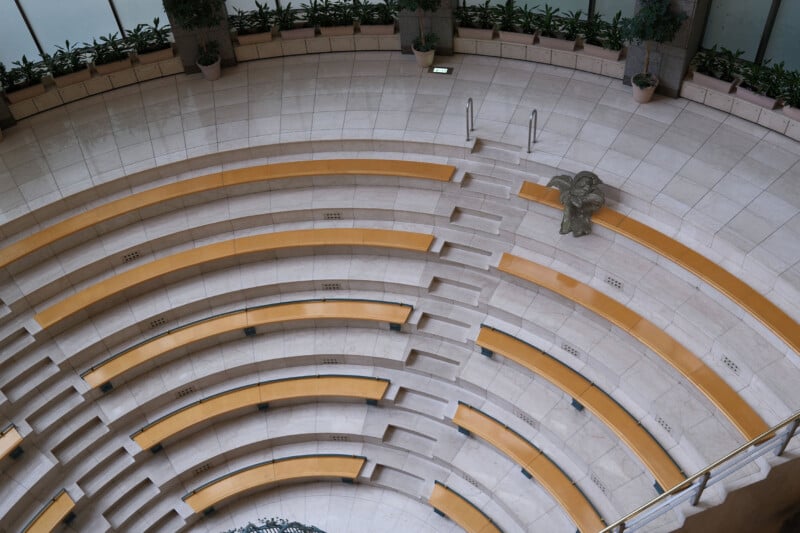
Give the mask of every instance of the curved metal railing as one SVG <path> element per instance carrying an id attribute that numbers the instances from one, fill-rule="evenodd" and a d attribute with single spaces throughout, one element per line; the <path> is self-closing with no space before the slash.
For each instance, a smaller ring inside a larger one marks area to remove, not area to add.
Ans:
<path id="1" fill-rule="evenodd" d="M 634 531 L 682 503 L 689 500 L 693 507 L 698 504 L 705 489 L 729 476 L 762 455 L 773 450 L 777 456 L 781 456 L 800 425 L 800 410 L 783 421 L 706 467 L 669 490 L 603 529 L 600 533 L 623 533 L 623 531 Z"/>

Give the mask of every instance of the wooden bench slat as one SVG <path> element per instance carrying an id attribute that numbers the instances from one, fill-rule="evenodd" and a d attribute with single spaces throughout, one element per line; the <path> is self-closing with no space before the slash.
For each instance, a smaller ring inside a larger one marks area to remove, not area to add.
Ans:
<path id="1" fill-rule="evenodd" d="M 469 533 L 503 533 L 500 529 L 492 523 L 490 519 L 470 502 L 463 497 L 437 481 L 429 498 L 430 505 L 439 510 Z"/>
<path id="2" fill-rule="evenodd" d="M 497 330 L 482 326 L 476 343 L 480 346 L 487 348 L 525 367 L 544 378 L 579 402 L 608 426 L 641 460 L 661 486 L 668 489 L 683 481 L 685 476 L 669 455 L 647 431 L 623 408 L 612 399 L 608 394 L 596 387 L 588 380 L 573 369 L 520 340 Z"/>
<path id="3" fill-rule="evenodd" d="M 182 498 L 194 511 L 198 513 L 245 492 L 283 481 L 297 481 L 315 478 L 337 478 L 356 479 L 366 461 L 365 457 L 323 455 L 318 456 L 305 456 L 282 459 L 240 470 L 207 484 Z"/>
<path id="4" fill-rule="evenodd" d="M 10 425 L 0 436 L 0 460 L 6 457 L 22 443 L 23 439 L 16 427 Z"/>
<path id="5" fill-rule="evenodd" d="M 406 322 L 413 308 L 407 305 L 382 302 L 347 300 L 294 302 L 241 311 L 199 322 L 171 332 L 141 344 L 132 349 L 102 363 L 84 374 L 83 378 L 94 389 L 132 369 L 177 348 L 187 346 L 193 343 L 229 332 L 276 322 L 333 318 L 394 323 L 402 324 Z"/>
<path id="6" fill-rule="evenodd" d="M 49 502 L 45 508 L 23 529 L 23 533 L 49 533 L 55 530 L 75 506 L 75 503 L 66 491 L 62 491 L 59 495 Z"/>
<path id="7" fill-rule="evenodd" d="M 491 444 L 510 457 L 533 476 L 551 495 L 571 518 L 581 531 L 595 532 L 605 527 L 602 519 L 586 497 L 555 463 L 514 431 L 477 409 L 460 403 L 453 421 Z"/>
<path id="8" fill-rule="evenodd" d="M 171 413 L 151 424 L 132 436 L 142 449 L 148 449 L 191 427 L 236 410 L 282 400 L 302 398 L 341 397 L 381 400 L 390 382 L 369 377 L 343 376 L 311 376 L 257 384 L 220 394 Z"/>
<path id="9" fill-rule="evenodd" d="M 723 268 L 687 246 L 659 231 L 609 208 L 603 208 L 593 215 L 593 221 L 634 241 L 650 249 L 689 271 L 724 294 L 762 323 L 800 355 L 800 325 L 784 311 L 746 283 Z M 561 209 L 557 190 L 526 181 L 520 191 L 519 196 L 554 208 Z"/>
<path id="10" fill-rule="evenodd" d="M 543 287 L 583 306 L 627 331 L 638 340 L 647 346 L 679 372 L 694 385 L 719 408 L 747 440 L 751 440 L 770 428 L 741 397 L 718 375 L 707 367 L 704 362 L 654 324 L 602 293 L 570 277 L 528 260 L 505 253 L 501 259 L 498 270 Z"/>
<path id="11" fill-rule="evenodd" d="M 211 244 L 177 253 L 131 269 L 96 283 L 44 309 L 35 315 L 37 322 L 46 329 L 103 300 L 139 285 L 156 280 L 164 276 L 193 267 L 245 254 L 308 246 L 372 246 L 421 252 L 427 251 L 433 241 L 433 235 L 402 231 L 361 228 L 322 228 L 310 230 L 298 230 L 249 236 Z"/>
<path id="12" fill-rule="evenodd" d="M 455 172 L 455 166 L 414 161 L 382 159 L 338 159 L 334 160 L 316 160 L 278 163 L 225 171 L 188 179 L 139 192 L 107 203 L 44 228 L 31 235 L 0 249 L 0 268 L 5 267 L 27 255 L 96 224 L 166 201 L 223 187 L 267 180 L 320 175 L 374 175 L 433 180 L 444 182 L 449 181 Z"/>

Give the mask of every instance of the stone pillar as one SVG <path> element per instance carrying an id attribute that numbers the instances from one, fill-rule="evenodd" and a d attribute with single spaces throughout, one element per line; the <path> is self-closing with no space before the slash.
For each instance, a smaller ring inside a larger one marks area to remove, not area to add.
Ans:
<path id="1" fill-rule="evenodd" d="M 197 31 L 187 31 L 175 24 L 171 17 L 169 17 L 178 54 L 182 61 L 185 72 L 190 73 L 200 72 L 196 62 L 198 54 L 199 41 Z M 220 46 L 220 51 L 223 67 L 232 66 L 236 63 L 229 26 L 229 22 L 226 15 L 219 25 L 206 31 L 208 41 L 217 41 Z"/>
<path id="2" fill-rule="evenodd" d="M 436 49 L 438 55 L 453 55 L 453 33 L 454 23 L 453 10 L 454 0 L 442 0 L 440 7 L 437 11 L 426 15 L 426 33 L 431 32 L 436 33 L 439 39 Z M 411 53 L 412 42 L 419 36 L 419 25 L 416 12 L 401 11 L 398 16 L 402 53 Z M 429 20 L 431 25 L 427 26 Z"/>
<path id="3" fill-rule="evenodd" d="M 711 0 L 672 0 L 672 6 L 675 11 L 681 10 L 686 13 L 688 17 L 672 42 L 652 46 L 650 58 L 650 72 L 658 76 L 660 81 L 657 92 L 668 96 L 677 97 L 679 93 L 681 83 L 688 68 L 689 63 L 699 47 L 708 13 Z M 644 58 L 644 44 L 629 46 L 625 69 L 624 83 L 630 85 L 632 76 L 641 72 Z M 641 0 L 636 0 L 636 10 L 639 7 Z"/>
<path id="4" fill-rule="evenodd" d="M 13 117 L 10 111 L 8 104 L 5 100 L 1 94 L 0 97 L 0 129 L 7 129 L 17 123 Z"/>

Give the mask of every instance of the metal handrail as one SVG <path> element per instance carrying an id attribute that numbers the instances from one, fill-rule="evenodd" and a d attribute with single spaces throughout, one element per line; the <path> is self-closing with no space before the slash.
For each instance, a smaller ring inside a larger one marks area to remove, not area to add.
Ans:
<path id="1" fill-rule="evenodd" d="M 466 106 L 466 141 L 469 142 L 470 140 L 470 131 L 474 131 L 474 113 L 473 100 L 470 96 L 467 101 Z"/>
<path id="2" fill-rule="evenodd" d="M 531 153 L 532 149 L 531 148 L 531 139 L 535 145 L 536 141 L 536 134 L 538 118 L 538 113 L 535 108 L 531 113 L 529 117 L 528 140 L 527 147 L 527 153 Z"/>
<path id="3" fill-rule="evenodd" d="M 775 453 L 779 456 L 783 454 L 789 442 L 800 425 L 800 410 L 789 417 L 693 475 L 682 482 L 603 529 L 598 533 L 622 533 L 630 520 L 671 497 L 695 485 L 697 491 L 690 501 L 694 507 L 698 504 L 703 491 L 712 475 L 713 470 L 737 456 L 752 446 L 759 446 L 778 438 L 782 438 L 781 445 Z M 776 434 L 786 426 L 791 426 L 781 437 Z M 696 480 L 700 480 L 696 485 Z"/>

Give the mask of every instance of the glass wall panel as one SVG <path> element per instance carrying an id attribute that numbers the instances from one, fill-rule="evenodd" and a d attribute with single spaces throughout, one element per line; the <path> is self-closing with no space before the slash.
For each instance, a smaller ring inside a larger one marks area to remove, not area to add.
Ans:
<path id="1" fill-rule="evenodd" d="M 22 0 L 21 3 L 45 52 L 52 52 L 56 45 L 63 45 L 66 39 L 73 43 L 91 42 L 92 38 L 111 33 L 118 33 L 119 30 L 107 0 L 74 0 L 64 1 L 42 0 Z"/>
<path id="2" fill-rule="evenodd" d="M 732 50 L 740 49 L 745 51 L 743 59 L 754 61 L 768 14 L 771 2 L 767 1 L 713 0 L 710 9 L 702 45 L 706 49 L 716 44 Z M 796 0 L 790 0 L 789 3 L 796 3 Z"/>
<path id="3" fill-rule="evenodd" d="M 634 11 L 635 0 L 596 0 L 596 4 L 595 9 L 597 13 L 601 14 L 604 20 L 610 21 L 617 12 L 621 11 L 623 17 L 629 17 L 633 15 Z"/>
<path id="4" fill-rule="evenodd" d="M 787 68 L 794 70 L 800 70 L 800 51 L 798 51 L 798 35 L 800 35 L 800 0 L 783 0 L 777 15 L 766 51 L 765 58 L 770 58 L 775 62 L 785 62 Z"/>
<path id="5" fill-rule="evenodd" d="M 251 11 L 256 9 L 255 0 L 226 0 L 228 12 L 232 14 L 235 13 L 235 8 L 245 11 Z M 302 0 L 304 1 L 293 0 L 291 2 L 293 8 L 299 8 L 302 3 L 310 3 L 310 0 Z M 262 4 L 266 3 L 272 9 L 276 8 L 274 0 L 258 0 Z M 286 6 L 289 0 L 282 0 L 282 5 Z"/>
<path id="6" fill-rule="evenodd" d="M 24 55 L 29 59 L 39 59 L 39 53 L 31 36 L 13 0 L 0 0 L 0 62 L 4 63 L 7 68 L 12 68 L 11 62 L 19 60 Z"/>
<path id="7" fill-rule="evenodd" d="M 168 19 L 164 11 L 162 0 L 114 0 L 114 4 L 123 26 L 127 32 L 140 24 L 151 24 L 154 18 L 159 17 L 161 27 L 169 24 Z"/>

